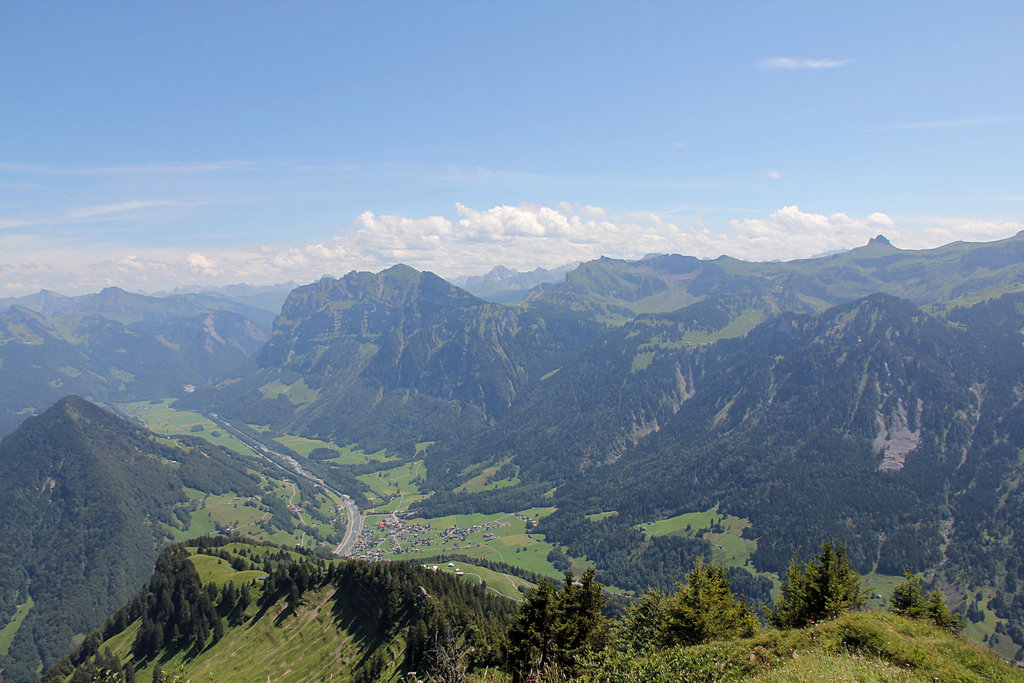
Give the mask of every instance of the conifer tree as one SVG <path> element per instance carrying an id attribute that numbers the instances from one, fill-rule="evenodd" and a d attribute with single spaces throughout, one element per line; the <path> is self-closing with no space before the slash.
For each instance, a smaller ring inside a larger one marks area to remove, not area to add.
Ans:
<path id="1" fill-rule="evenodd" d="M 561 592 L 549 581 L 542 579 L 535 590 L 527 596 L 507 629 L 503 652 L 505 663 L 516 683 L 529 677 L 549 673 L 572 677 L 577 667 L 577 656 L 589 650 L 594 651 L 602 649 L 608 642 L 609 624 L 601 615 L 604 600 L 600 584 L 594 580 L 595 571 L 589 568 L 576 583 L 571 570 L 567 571 Z"/>
<path id="2" fill-rule="evenodd" d="M 782 588 L 782 594 L 774 611 L 768 610 L 769 620 L 774 626 L 781 628 L 801 628 L 814 622 L 834 618 L 854 608 L 862 607 L 867 596 L 860 582 L 860 575 L 852 569 L 843 544 L 836 546 L 831 540 L 824 543 L 820 553 L 808 563 L 800 563 L 795 554 L 790 564 Z"/>
<path id="3" fill-rule="evenodd" d="M 665 605 L 665 631 L 670 644 L 693 645 L 719 639 L 751 636 L 757 631 L 758 623 L 750 605 L 732 594 L 723 564 L 705 564 L 702 557 L 698 557 L 687 577 L 687 584 L 679 587 L 676 593 L 668 598 Z"/>
<path id="4" fill-rule="evenodd" d="M 657 589 L 649 589 L 639 600 L 629 607 L 625 615 L 622 638 L 634 651 L 643 652 L 664 646 L 665 638 L 665 605 L 667 598 L 663 592 Z"/>
<path id="5" fill-rule="evenodd" d="M 904 581 L 895 588 L 890 603 L 889 609 L 894 613 L 917 619 L 925 619 L 944 629 L 955 632 L 960 630 L 966 625 L 962 614 L 950 612 L 944 598 L 937 588 L 926 595 L 922 593 L 920 580 L 908 566 L 904 573 Z"/>

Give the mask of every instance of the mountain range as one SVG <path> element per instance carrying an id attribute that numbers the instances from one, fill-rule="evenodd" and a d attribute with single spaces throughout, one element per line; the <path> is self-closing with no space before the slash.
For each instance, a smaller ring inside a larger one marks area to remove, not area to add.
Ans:
<path id="1" fill-rule="evenodd" d="M 1024 502 L 1024 233 L 995 243 L 955 243 L 933 250 L 899 250 L 880 235 L 856 250 L 781 264 L 654 254 L 634 262 L 604 258 L 579 265 L 560 282 L 541 282 L 512 304 L 487 301 L 434 275 L 399 265 L 377 273 L 355 272 L 297 287 L 288 295 L 265 343 L 204 366 L 193 352 L 179 373 L 171 359 L 158 364 L 167 383 L 144 375 L 161 348 L 202 349 L 209 332 L 169 344 L 175 331 L 124 307 L 124 322 L 84 311 L 56 318 L 12 306 L 4 351 L 19 349 L 0 369 L 18 368 L 27 387 L 55 373 L 90 375 L 106 378 L 101 388 L 82 391 L 99 399 L 180 397 L 174 408 L 212 415 L 289 443 L 330 446 L 316 457 L 340 479 L 371 487 L 404 468 L 416 468 L 416 496 L 385 497 L 388 515 L 433 519 L 448 515 L 546 509 L 529 531 L 551 545 L 544 567 L 595 566 L 599 580 L 628 592 L 675 585 L 698 556 L 717 557 L 731 543 L 730 578 L 743 593 L 764 600 L 795 553 L 805 555 L 829 538 L 844 544 L 858 572 L 892 578 L 912 566 L 969 616 L 968 633 L 1008 658 L 1024 658 L 1024 600 L 1016 591 L 1024 576 L 1021 513 Z M 98 370 L 61 359 L 89 329 L 112 329 L 89 346 Z M 113 368 L 132 375 L 112 390 Z M 174 389 L 194 372 L 193 392 Z M 137 335 L 138 352 L 119 337 Z M 149 359 L 132 367 L 113 358 Z"/>
<path id="2" fill-rule="evenodd" d="M 88 396 L 101 401 L 121 401 L 179 395 L 219 379 L 258 349 L 265 342 L 274 313 L 213 294 L 178 295 L 161 298 L 129 293 L 112 287 L 95 294 L 67 297 L 45 290 L 36 295 L 0 301 L 0 431 L 0 435 L 6 434 L 28 415 L 38 414 L 67 393 Z"/>

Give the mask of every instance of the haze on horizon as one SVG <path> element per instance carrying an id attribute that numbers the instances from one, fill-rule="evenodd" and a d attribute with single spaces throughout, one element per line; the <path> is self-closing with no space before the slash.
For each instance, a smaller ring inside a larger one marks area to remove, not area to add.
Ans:
<path id="1" fill-rule="evenodd" d="M 1024 90 L 1024 57 L 1018 35 L 1024 8 L 1017 2 L 858 4 L 477 3 L 217 4 L 87 3 L 11 1 L 0 6 L 0 82 L 0 298 L 49 288 L 70 295 L 114 285 L 141 292 L 181 286 L 299 281 L 404 263 L 448 277 L 483 273 L 499 263 L 522 271 L 606 256 L 625 258 L 669 252 L 712 258 L 725 254 L 749 260 L 785 260 L 854 247 L 881 233 L 902 249 L 1005 238 L 1024 228 Z"/>

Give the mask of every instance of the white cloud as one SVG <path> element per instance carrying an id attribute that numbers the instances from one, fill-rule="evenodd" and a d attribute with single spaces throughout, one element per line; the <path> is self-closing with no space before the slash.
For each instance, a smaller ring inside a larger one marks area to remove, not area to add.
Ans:
<path id="1" fill-rule="evenodd" d="M 840 249 L 846 249 L 866 243 L 868 239 L 881 233 L 892 232 L 895 223 L 885 213 L 873 213 L 865 219 L 854 219 L 842 212 L 828 215 L 803 212 L 796 206 L 786 206 L 764 219 L 743 219 L 730 221 L 730 225 L 737 234 L 736 251 L 733 255 L 745 253 L 750 259 L 784 259 L 803 258 L 819 253 Z"/>
<path id="2" fill-rule="evenodd" d="M 218 273 L 216 263 L 200 253 L 194 252 L 187 255 L 185 261 L 194 274 L 205 276 L 216 276 Z"/>
<path id="3" fill-rule="evenodd" d="M 814 59 L 787 57 L 777 57 L 759 61 L 754 65 L 765 70 L 778 70 L 827 69 L 839 67 L 849 64 L 851 60 L 847 58 L 837 59 L 832 58 L 820 59 Z"/>
<path id="4" fill-rule="evenodd" d="M 66 214 L 67 219 L 75 220 L 93 218 L 113 214 L 137 211 L 149 208 L 173 205 L 174 202 L 167 200 L 135 200 L 110 204 L 80 207 L 76 209 L 69 210 Z"/>
<path id="5" fill-rule="evenodd" d="M 899 130 L 908 130 L 938 128 L 965 127 L 972 127 L 996 124 L 1017 120 L 1019 116 L 1005 115 L 993 115 L 989 116 L 976 116 L 959 119 L 895 123 L 883 126 L 874 130 L 879 132 Z"/>
<path id="6" fill-rule="evenodd" d="M 155 209 L 179 208 L 202 205 L 202 202 L 184 202 L 159 199 L 157 200 L 134 200 L 98 205 L 91 205 L 68 209 L 61 214 L 52 214 L 48 216 L 38 216 L 31 218 L 0 218 L 0 230 L 45 225 L 62 225 L 127 219 L 140 212 Z"/>
<path id="7" fill-rule="evenodd" d="M 757 174 L 759 178 L 772 179 L 780 179 L 783 175 L 777 170 L 774 169 L 769 171 Z"/>
<path id="8" fill-rule="evenodd" d="M 34 292 L 43 287 L 69 294 L 92 291 L 111 284 L 142 291 L 166 290 L 181 284 L 271 283 L 292 280 L 307 283 L 326 273 L 337 277 L 351 270 L 377 271 L 400 262 L 449 277 L 485 272 L 499 263 L 522 271 L 603 257 L 635 259 L 649 253 L 677 253 L 710 258 L 725 254 L 748 260 L 788 260 L 862 245 L 877 234 L 885 234 L 896 246 L 906 248 L 934 247 L 957 240 L 985 241 L 1007 237 L 1024 228 L 1023 224 L 937 217 L 893 218 L 879 211 L 858 219 L 844 213 L 818 214 L 787 205 L 765 217 L 732 220 L 722 231 L 711 230 L 700 221 L 650 211 L 616 215 L 600 207 L 563 202 L 553 207 L 531 204 L 501 205 L 482 210 L 456 203 L 453 216 L 413 217 L 363 212 L 330 239 L 295 245 L 254 245 L 244 248 L 191 250 L 146 249 L 102 250 L 92 253 L 49 247 L 43 240 L 26 245 L 19 236 L 0 237 L 0 264 L 9 294 Z M 3 254 L 17 254 L 18 263 Z"/>
<path id="9" fill-rule="evenodd" d="M 940 217 L 908 217 L 899 219 L 900 229 L 893 232 L 899 246 L 911 249 L 925 249 L 950 243 L 955 241 L 978 242 L 998 240 L 1011 236 L 1024 229 L 1024 223 L 1009 221 L 988 221 L 966 218 Z"/>

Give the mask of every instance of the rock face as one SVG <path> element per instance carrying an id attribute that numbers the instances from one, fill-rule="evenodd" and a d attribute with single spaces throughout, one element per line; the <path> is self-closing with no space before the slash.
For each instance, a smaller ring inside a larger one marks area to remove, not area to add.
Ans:
<path id="1" fill-rule="evenodd" d="M 924 406 L 924 401 L 918 397 L 916 413 L 918 425 L 918 429 L 912 429 L 908 417 L 902 398 L 898 398 L 896 413 L 887 424 L 884 415 L 880 412 L 876 413 L 877 420 L 879 425 L 879 431 L 873 443 L 874 452 L 883 454 L 883 459 L 878 468 L 880 471 L 887 472 L 897 471 L 903 467 L 908 454 L 917 447 L 921 439 L 921 431 L 919 425 L 920 416 Z"/>

